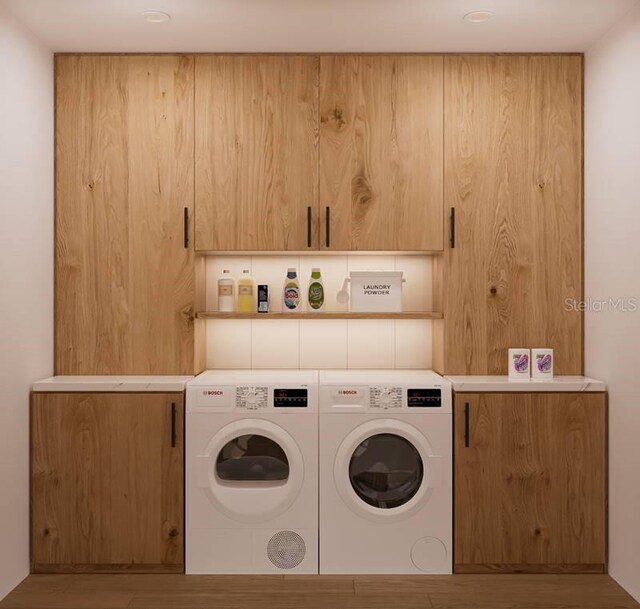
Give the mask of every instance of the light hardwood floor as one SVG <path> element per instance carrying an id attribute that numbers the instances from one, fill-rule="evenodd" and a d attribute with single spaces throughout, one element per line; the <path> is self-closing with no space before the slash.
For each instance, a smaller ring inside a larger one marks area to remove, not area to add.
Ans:
<path id="1" fill-rule="evenodd" d="M 466 575 L 444 576 L 359 576 L 196 576 L 174 575 L 124 575 L 31 575 L 0 603 L 0 609 L 239 609 L 474 609 L 627 609 L 640 607 L 624 590 L 607 575 Z"/>

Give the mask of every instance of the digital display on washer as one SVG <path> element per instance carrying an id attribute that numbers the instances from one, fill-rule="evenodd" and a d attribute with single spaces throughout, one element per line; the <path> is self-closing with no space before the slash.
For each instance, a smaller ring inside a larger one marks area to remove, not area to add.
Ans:
<path id="1" fill-rule="evenodd" d="M 408 407 L 437 408 L 442 406 L 441 389 L 437 388 L 421 388 L 417 389 L 407 389 L 407 403 Z"/>
<path id="2" fill-rule="evenodd" d="M 306 408 L 308 405 L 308 390 L 303 388 L 276 389 L 274 391 L 274 407 L 279 408 Z"/>

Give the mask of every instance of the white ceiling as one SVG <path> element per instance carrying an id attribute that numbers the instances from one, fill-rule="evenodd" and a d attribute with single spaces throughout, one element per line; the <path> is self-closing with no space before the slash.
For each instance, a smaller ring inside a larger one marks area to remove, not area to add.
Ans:
<path id="1" fill-rule="evenodd" d="M 132 51 L 184 52 L 225 51 L 358 51 L 517 52 L 584 51 L 640 0 L 0 0 L 12 12 L 55 51 L 113 52 Z M 171 13 L 172 19 L 169 24 L 149 24 L 139 14 L 149 8 Z M 496 15 L 491 21 L 481 24 L 468 23 L 461 18 L 467 12 L 480 9 L 492 10 Z"/>

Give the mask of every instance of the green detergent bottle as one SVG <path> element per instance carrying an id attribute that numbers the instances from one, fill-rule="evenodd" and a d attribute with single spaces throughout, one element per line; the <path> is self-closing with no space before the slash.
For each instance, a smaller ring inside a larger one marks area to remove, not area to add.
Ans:
<path id="1" fill-rule="evenodd" d="M 312 270 L 308 288 L 308 307 L 309 311 L 314 312 L 322 311 L 324 308 L 325 298 L 324 287 L 320 270 L 319 268 L 312 268 Z"/>

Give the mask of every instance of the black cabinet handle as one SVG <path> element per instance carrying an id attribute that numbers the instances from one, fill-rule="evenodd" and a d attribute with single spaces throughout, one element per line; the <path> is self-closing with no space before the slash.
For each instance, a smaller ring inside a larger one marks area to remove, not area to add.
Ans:
<path id="1" fill-rule="evenodd" d="M 469 447 L 470 443 L 470 404 L 465 402 L 464 417 L 465 415 L 464 424 L 464 441 L 465 447 Z"/>
<path id="2" fill-rule="evenodd" d="M 326 213 L 325 222 L 325 227 L 326 231 L 325 238 L 325 244 L 327 248 L 330 247 L 330 229 L 331 231 L 330 224 L 330 207 L 326 205 L 325 215 Z"/>
<path id="3" fill-rule="evenodd" d="M 187 207 L 185 207 L 183 213 L 183 244 L 185 249 L 188 249 L 189 245 L 189 211 Z"/>
<path id="4" fill-rule="evenodd" d="M 171 447 L 174 448 L 177 446 L 177 431 L 176 427 L 177 419 L 177 413 L 176 404 L 172 402 L 171 407 Z"/>
<path id="5" fill-rule="evenodd" d="M 312 245 L 312 210 L 311 206 L 307 206 L 307 247 L 311 247 Z"/>
<path id="6" fill-rule="evenodd" d="M 455 208 L 451 207 L 450 210 L 450 247 L 451 249 L 455 248 L 455 233 L 456 229 L 455 222 Z"/>

